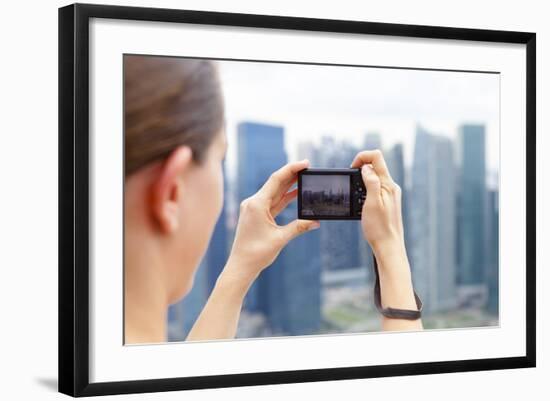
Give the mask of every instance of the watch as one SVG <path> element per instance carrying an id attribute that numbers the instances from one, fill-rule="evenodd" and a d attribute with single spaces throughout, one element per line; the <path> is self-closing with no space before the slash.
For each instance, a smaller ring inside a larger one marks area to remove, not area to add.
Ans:
<path id="1" fill-rule="evenodd" d="M 417 310 L 403 309 L 393 308 L 391 307 L 383 308 L 381 304 L 380 282 L 379 278 L 378 267 L 376 259 L 373 252 L 373 264 L 375 275 L 374 300 L 376 307 L 381 314 L 387 317 L 392 318 L 415 320 L 421 317 L 422 307 L 423 309 L 423 304 L 421 300 L 414 289 L 413 290 L 414 295 L 417 307 Z"/>

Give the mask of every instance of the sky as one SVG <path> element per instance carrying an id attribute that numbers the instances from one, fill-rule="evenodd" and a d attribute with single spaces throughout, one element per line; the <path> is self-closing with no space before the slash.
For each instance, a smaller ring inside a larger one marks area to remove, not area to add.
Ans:
<path id="1" fill-rule="evenodd" d="M 434 134 L 456 138 L 460 123 L 480 123 L 486 126 L 486 154 L 487 166 L 490 170 L 498 172 L 499 160 L 499 99 L 500 81 L 497 74 L 364 67 L 239 61 L 218 61 L 226 110 L 226 118 L 229 147 L 227 161 L 229 178 L 236 173 L 236 125 L 242 121 L 252 121 L 285 126 L 285 147 L 290 161 L 297 160 L 297 150 L 299 142 L 312 141 L 317 144 L 323 135 L 332 136 L 338 140 L 345 139 L 358 146 L 362 144 L 366 132 L 376 132 L 381 136 L 383 148 L 387 149 L 398 141 L 404 144 L 405 166 L 411 166 L 415 129 L 418 123 Z"/>

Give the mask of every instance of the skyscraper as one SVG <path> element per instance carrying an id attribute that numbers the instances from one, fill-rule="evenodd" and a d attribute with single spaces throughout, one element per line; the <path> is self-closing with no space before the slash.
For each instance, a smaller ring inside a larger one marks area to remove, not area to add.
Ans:
<path id="1" fill-rule="evenodd" d="M 486 171 L 485 152 L 485 127 L 481 125 L 475 125 L 465 124 L 460 127 L 459 132 L 460 202 L 459 217 L 460 223 L 459 258 L 460 262 L 458 280 L 460 285 L 483 285 L 485 281 L 484 260 L 485 254 L 484 250 L 485 216 L 486 189 L 485 180 Z"/>
<path id="2" fill-rule="evenodd" d="M 312 334 L 320 330 L 321 316 L 321 261 L 320 236 L 319 229 L 302 234 L 284 247 L 274 263 L 263 271 L 260 283 L 260 291 L 267 295 L 266 310 L 271 329 L 276 334 L 301 335 Z M 275 218 L 279 225 L 288 224 L 297 217 L 297 202 L 293 202 Z"/>
<path id="3" fill-rule="evenodd" d="M 237 126 L 238 144 L 238 164 L 237 169 L 238 173 L 237 182 L 238 203 L 257 192 L 267 180 L 272 173 L 287 163 L 287 156 L 284 149 L 284 127 L 251 122 L 242 122 Z M 244 302 L 244 307 L 251 311 L 265 311 L 265 300 L 259 292 L 259 285 L 256 281 L 249 290 Z"/>
<path id="4" fill-rule="evenodd" d="M 271 328 L 276 333 L 296 335 L 314 332 L 320 327 L 321 314 L 320 273 L 320 256 L 319 233 L 309 232 L 291 241 L 280 253 L 273 264 L 264 269 L 250 289 L 245 301 L 244 307 L 251 311 L 264 313 Z M 244 122 L 238 125 L 238 149 L 239 153 L 238 170 L 239 201 L 257 192 L 273 172 L 283 166 L 287 160 L 284 150 L 284 129 L 280 127 L 248 122 Z M 292 203 L 275 218 L 279 225 L 288 224 L 297 217 L 296 201 Z"/>
<path id="5" fill-rule="evenodd" d="M 446 137 L 440 136 L 435 138 L 435 163 L 436 168 L 435 175 L 435 189 L 437 197 L 436 206 L 436 221 L 434 230 L 437 240 L 437 262 L 433 269 L 437 279 L 436 284 L 437 294 L 434 298 L 437 302 L 437 309 L 442 310 L 453 309 L 456 305 L 456 289 L 455 238 L 456 234 L 455 219 L 456 212 L 455 193 L 455 169 L 453 145 L 452 141 Z"/>
<path id="6" fill-rule="evenodd" d="M 382 149 L 382 143 L 380 135 L 376 132 L 369 132 L 367 133 L 366 133 L 364 138 L 362 150 L 367 150 Z"/>
<path id="7" fill-rule="evenodd" d="M 488 220 L 487 262 L 487 275 L 486 277 L 488 289 L 488 295 L 487 310 L 493 314 L 498 315 L 499 311 L 499 192 L 496 188 L 488 191 Z"/>
<path id="8" fill-rule="evenodd" d="M 423 301 L 426 312 L 433 312 L 453 308 L 456 303 L 455 270 L 455 184 L 454 179 L 455 173 L 452 143 L 448 138 L 432 135 L 421 127 L 417 127 L 412 172 L 412 189 L 410 203 L 410 225 L 412 241 L 409 252 L 414 286 Z"/>

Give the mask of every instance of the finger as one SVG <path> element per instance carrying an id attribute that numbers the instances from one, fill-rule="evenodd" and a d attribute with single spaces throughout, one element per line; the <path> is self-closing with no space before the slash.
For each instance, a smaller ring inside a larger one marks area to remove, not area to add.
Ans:
<path id="1" fill-rule="evenodd" d="M 309 166 L 309 161 L 305 159 L 301 161 L 289 163 L 285 165 L 273 173 L 260 189 L 257 193 L 268 199 L 273 200 L 283 195 L 297 177 L 297 173 Z"/>
<path id="2" fill-rule="evenodd" d="M 283 210 L 287 207 L 290 202 L 297 198 L 298 189 L 296 188 L 291 191 L 286 193 L 280 200 L 276 205 L 271 208 L 271 213 L 273 217 L 275 217 Z"/>
<path id="3" fill-rule="evenodd" d="M 275 205 L 279 203 L 288 192 L 291 187 L 296 183 L 298 179 L 298 175 L 295 175 L 291 182 L 286 185 L 282 186 L 280 194 L 276 195 L 272 200 L 272 205 Z"/>
<path id="4" fill-rule="evenodd" d="M 316 229 L 320 227 L 320 222 L 317 220 L 312 220 L 296 219 L 291 222 L 285 225 L 280 227 L 283 233 L 285 239 L 287 243 L 298 236 L 306 232 Z"/>
<path id="5" fill-rule="evenodd" d="M 368 150 L 360 152 L 357 154 L 352 162 L 350 167 L 354 168 L 358 168 L 365 164 L 371 164 L 381 180 L 388 180 L 393 182 L 392 178 L 387 167 L 385 160 L 382 153 L 378 148 L 374 150 Z"/>
<path id="6" fill-rule="evenodd" d="M 366 198 L 365 203 L 379 202 L 381 193 L 381 184 L 380 179 L 372 167 L 366 164 L 364 164 L 361 169 L 362 178 L 366 188 Z"/>

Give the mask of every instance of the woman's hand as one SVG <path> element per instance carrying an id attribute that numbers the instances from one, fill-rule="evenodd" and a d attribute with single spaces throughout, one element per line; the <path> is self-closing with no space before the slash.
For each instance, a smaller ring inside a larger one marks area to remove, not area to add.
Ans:
<path id="1" fill-rule="evenodd" d="M 232 248 L 228 262 L 223 272 L 224 276 L 238 277 L 246 282 L 254 281 L 261 271 L 272 263 L 285 245 L 291 240 L 301 234 L 319 227 L 319 222 L 315 220 L 301 220 L 297 219 L 283 226 L 279 226 L 274 219 L 297 195 L 297 189 L 287 191 L 297 181 L 297 173 L 310 165 L 308 159 L 297 162 L 289 163 L 273 173 L 258 192 L 241 202 L 240 207 L 239 219 Z"/>
<path id="2" fill-rule="evenodd" d="M 241 203 L 239 219 L 231 252 L 226 265 L 216 282 L 215 286 L 205 306 L 188 335 L 187 340 L 223 339 L 235 337 L 243 300 L 252 283 L 264 268 L 271 264 L 283 248 L 290 240 L 307 231 L 319 227 L 319 222 L 311 220 L 295 220 L 284 226 L 278 226 L 274 219 L 297 195 L 297 189 L 287 191 L 297 179 L 297 172 L 309 166 L 307 159 L 300 162 L 290 163 L 273 173 L 258 192 Z"/>
<path id="3" fill-rule="evenodd" d="M 351 167 L 361 167 L 362 176 L 365 184 L 367 193 L 362 212 L 362 222 L 363 234 L 371 246 L 378 263 L 381 292 L 381 299 L 382 307 L 389 307 L 413 310 L 417 309 L 413 288 L 411 273 L 405 246 L 401 207 L 401 189 L 392 179 L 380 150 L 362 151 L 353 160 Z M 382 317 L 382 330 L 400 330 L 423 329 L 421 319 L 411 320 Z"/>
<path id="4" fill-rule="evenodd" d="M 385 248 L 397 246 L 404 249 L 404 234 L 401 209 L 401 189 L 398 184 L 394 182 L 389 172 L 381 150 L 369 150 L 358 153 L 352 162 L 351 167 L 360 168 L 366 188 L 366 197 L 362 211 L 362 227 L 364 236 L 371 246 L 375 253 Z"/>

